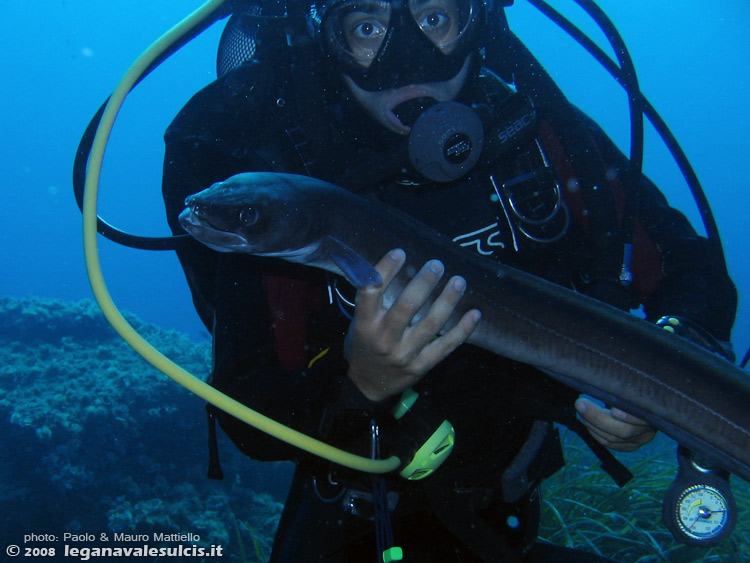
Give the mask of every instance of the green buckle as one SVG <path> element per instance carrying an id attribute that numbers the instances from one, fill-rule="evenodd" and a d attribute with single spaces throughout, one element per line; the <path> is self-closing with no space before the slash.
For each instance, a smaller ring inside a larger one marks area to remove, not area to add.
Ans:
<path id="1" fill-rule="evenodd" d="M 389 563 L 395 561 L 401 561 L 403 558 L 403 553 L 402 548 L 394 546 L 386 550 L 382 553 L 382 557 L 383 563 Z"/>
<path id="2" fill-rule="evenodd" d="M 440 467 L 450 454 L 454 446 L 455 438 L 455 431 L 450 421 L 444 420 L 438 428 L 420 448 L 415 454 L 412 460 L 399 474 L 404 478 L 408 480 L 419 480 L 427 477 Z"/>

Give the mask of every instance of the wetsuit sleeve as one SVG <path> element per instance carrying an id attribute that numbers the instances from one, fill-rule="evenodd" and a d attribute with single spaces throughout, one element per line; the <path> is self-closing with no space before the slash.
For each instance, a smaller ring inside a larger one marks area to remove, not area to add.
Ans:
<path id="1" fill-rule="evenodd" d="M 711 332 L 718 339 L 729 341 L 737 305 L 737 291 L 726 270 L 723 257 L 707 239 L 698 235 L 684 215 L 669 205 L 666 198 L 646 176 L 642 176 L 638 194 L 635 215 L 659 251 L 662 277 L 657 287 L 645 300 L 644 307 L 648 319 L 653 321 L 665 315 L 678 315 L 692 320 Z M 589 128 L 596 139 L 605 161 L 616 167 L 621 178 L 628 165 L 627 158 L 592 120 L 585 118 L 589 124 Z"/>
<path id="2" fill-rule="evenodd" d="M 323 437 L 321 422 L 325 413 L 328 427 L 344 428 L 330 421 L 369 406 L 367 399 L 352 402 L 341 345 L 344 336 L 331 337 L 329 353 L 309 369 L 284 369 L 272 328 L 279 310 L 270 305 L 265 280 L 268 275 L 299 281 L 322 274 L 316 270 L 241 254 L 216 252 L 190 239 L 177 253 L 193 298 L 194 305 L 202 321 L 213 336 L 213 363 L 210 381 L 217 388 L 270 418 L 308 434 Z M 239 172 L 275 170 L 276 163 L 261 155 L 273 154 L 268 149 L 255 150 L 252 139 L 269 139 L 269 134 L 250 136 L 239 124 L 262 131 L 266 124 L 244 105 L 239 110 L 234 103 L 245 98 L 235 90 L 216 84 L 197 95 L 186 105 L 168 129 L 165 138 L 166 147 L 163 174 L 163 197 L 170 227 L 175 234 L 184 234 L 177 220 L 187 196 Z M 223 413 L 217 413 L 221 426 L 242 451 L 253 458 L 265 460 L 299 459 L 298 450 L 244 424 Z M 338 441 L 347 442 L 346 432 L 337 431 Z"/>

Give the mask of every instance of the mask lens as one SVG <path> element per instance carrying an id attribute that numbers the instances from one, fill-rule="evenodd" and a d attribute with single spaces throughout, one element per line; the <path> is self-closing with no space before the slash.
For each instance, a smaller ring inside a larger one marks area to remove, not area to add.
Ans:
<path id="1" fill-rule="evenodd" d="M 331 8 L 325 19 L 324 28 L 328 42 L 335 52 L 342 54 L 363 67 L 368 67 L 377 55 L 383 42 L 390 23 L 391 13 L 391 6 L 389 2 L 369 1 L 348 1 L 340 2 Z"/>
<path id="2" fill-rule="evenodd" d="M 460 38 L 467 28 L 472 18 L 471 2 L 459 0 L 409 0 L 409 10 L 414 20 L 424 35 L 445 54 L 450 54 Z"/>

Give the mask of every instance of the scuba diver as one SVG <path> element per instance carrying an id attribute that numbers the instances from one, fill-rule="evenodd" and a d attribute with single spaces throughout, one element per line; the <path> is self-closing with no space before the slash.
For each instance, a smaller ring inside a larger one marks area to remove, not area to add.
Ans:
<path id="1" fill-rule="evenodd" d="M 503 8 L 482 0 L 335 0 L 306 4 L 252 4 L 233 13 L 222 38 L 218 60 L 219 78 L 191 98 L 166 131 L 163 192 L 168 221 L 174 234 L 184 234 L 177 219 L 188 196 L 242 171 L 268 171 L 300 174 L 322 179 L 406 212 L 488 260 L 498 260 L 627 311 L 641 307 L 648 321 L 677 317 L 728 343 L 738 296 L 719 255 L 644 175 L 629 182 L 630 162 L 592 120 L 570 104 L 507 25 Z M 380 451 L 397 451 L 415 460 L 445 420 L 452 426 L 450 454 L 423 479 L 404 479 L 397 474 L 377 477 L 342 468 L 276 440 L 209 405 L 212 477 L 220 475 L 215 442 L 216 422 L 243 453 L 256 460 L 292 460 L 297 466 L 274 543 L 272 562 L 397 560 L 396 544 L 408 561 L 604 561 L 602 557 L 537 541 L 541 502 L 539 484 L 564 464 L 554 421 L 563 423 L 580 433 L 617 479 L 618 468 L 607 449 L 632 451 L 653 439 L 654 430 L 625 412 L 596 405 L 533 368 L 462 343 L 478 323 L 478 313 L 469 311 L 453 330 L 439 334 L 467 283 L 456 276 L 421 319 L 412 322 L 443 274 L 439 255 L 423 267 L 389 309 L 383 302 L 383 289 L 403 264 L 404 255 L 396 248 L 377 264 L 384 285 L 354 290 L 342 278 L 295 264 L 211 250 L 192 240 L 177 250 L 198 314 L 213 337 L 212 386 L 288 426 L 365 456 L 377 457 Z"/>

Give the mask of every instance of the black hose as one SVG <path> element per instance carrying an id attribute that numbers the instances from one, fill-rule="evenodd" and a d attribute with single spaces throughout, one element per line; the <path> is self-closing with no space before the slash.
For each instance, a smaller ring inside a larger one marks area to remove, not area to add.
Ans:
<path id="1" fill-rule="evenodd" d="M 133 248 L 147 250 L 175 250 L 191 238 L 188 234 L 175 236 L 159 237 L 150 237 L 133 235 L 115 228 L 97 215 L 97 232 L 116 243 Z M 82 212 L 87 165 L 94 138 L 108 100 L 101 106 L 88 125 L 82 137 L 77 150 L 73 168 L 73 185 L 75 198 L 79 208 Z"/>
<path id="2" fill-rule="evenodd" d="M 745 354 L 742 360 L 739 365 L 741 368 L 745 368 L 747 364 L 750 359 L 750 347 Z"/>
<path id="3" fill-rule="evenodd" d="M 97 232 L 109 239 L 122 245 L 134 248 L 148 250 L 175 250 L 192 239 L 188 234 L 164 237 L 148 237 L 129 234 L 116 228 L 97 216 Z M 96 133 L 109 98 L 101 106 L 89 123 L 78 146 L 74 160 L 72 180 L 75 198 L 80 210 L 83 211 L 83 198 L 88 160 Z M 134 87 L 172 54 L 185 44 L 201 33 L 208 27 L 231 13 L 233 2 L 226 2 L 187 35 L 174 44 L 150 65 L 133 87 Z"/>
<path id="4" fill-rule="evenodd" d="M 709 240 L 714 246 L 725 272 L 727 271 L 724 252 L 717 225 L 706 196 L 698 178 L 687 157 L 669 128 L 646 97 L 639 90 L 635 93 L 630 92 L 629 97 L 637 96 L 638 104 L 664 142 L 682 173 L 694 199 Z M 534 6 L 566 32 L 594 57 L 616 80 L 625 90 L 629 88 L 628 82 L 624 76 L 622 70 L 612 61 L 606 53 L 578 28 L 558 12 L 548 5 L 540 0 L 529 0 Z"/>
<path id="5" fill-rule="evenodd" d="M 638 207 L 640 185 L 643 163 L 644 141 L 643 110 L 640 102 L 640 91 L 635 68 L 624 41 L 615 27 L 603 11 L 591 0 L 575 0 L 603 31 L 617 56 L 620 66 L 616 68 L 627 94 L 630 120 L 630 147 L 629 164 L 625 179 L 626 191 L 631 195 L 625 199 L 619 234 L 622 243 L 626 249 L 632 244 L 635 219 L 635 211 Z M 542 0 L 529 0 L 529 2 L 562 28 L 569 33 L 572 28 L 582 34 L 575 26 Z M 630 268 L 629 252 L 624 251 L 620 280 L 628 284 L 632 279 Z"/>
<path id="6" fill-rule="evenodd" d="M 595 21 L 605 34 L 617 55 L 620 66 L 620 71 L 628 96 L 631 129 L 630 168 L 629 172 L 630 176 L 628 183 L 636 194 L 642 173 L 644 137 L 643 113 L 640 101 L 640 90 L 634 65 L 623 40 L 618 31 L 603 11 L 591 0 L 575 0 Z"/>

